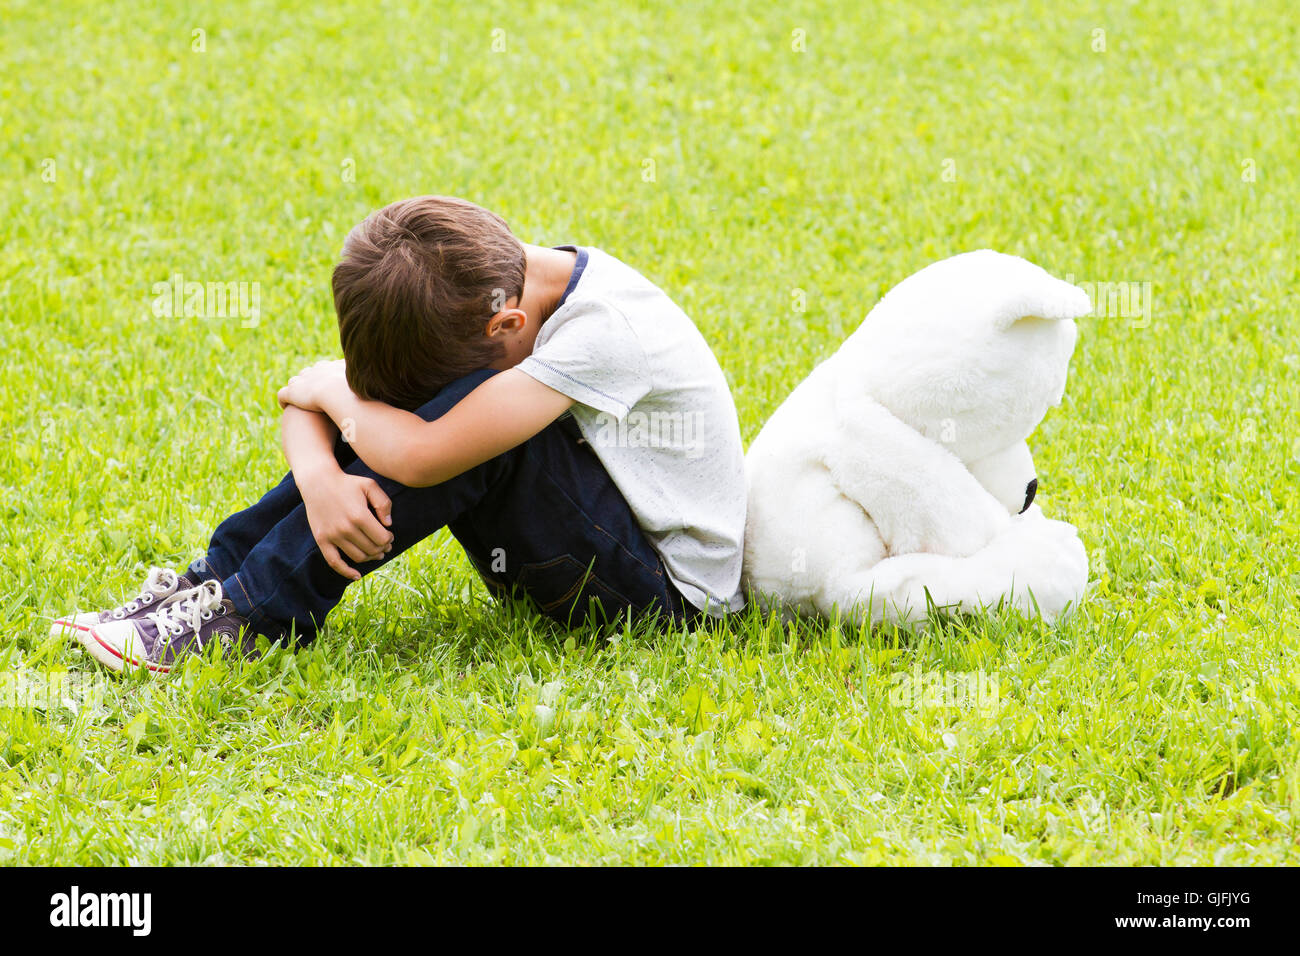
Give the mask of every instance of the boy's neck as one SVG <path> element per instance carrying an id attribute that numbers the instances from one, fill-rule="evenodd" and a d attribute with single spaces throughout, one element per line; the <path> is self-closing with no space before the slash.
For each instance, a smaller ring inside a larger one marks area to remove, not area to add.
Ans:
<path id="1" fill-rule="evenodd" d="M 524 244 L 526 264 L 524 285 L 519 307 L 539 328 L 558 307 L 570 280 L 577 258 L 575 252 Z"/>

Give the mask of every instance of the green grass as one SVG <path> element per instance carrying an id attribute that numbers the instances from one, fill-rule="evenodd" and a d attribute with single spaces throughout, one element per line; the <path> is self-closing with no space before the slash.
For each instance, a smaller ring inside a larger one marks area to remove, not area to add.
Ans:
<path id="1" fill-rule="evenodd" d="M 0 707 L 0 861 L 13 863 L 514 862 L 1262 863 L 1295 860 L 1300 801 L 1297 444 L 1297 25 L 1290 3 L 961 4 L 683 3 L 640 13 L 618 3 L 514 4 L 84 4 L 3 0 L 0 231 L 1 670 L 10 688 L 65 671 L 103 691 L 101 705 Z M 313 647 L 247 664 L 197 659 L 170 680 L 107 679 L 71 644 L 46 639 L 48 620 L 73 605 L 115 605 L 153 564 L 180 566 L 201 550 L 211 527 L 282 474 L 273 390 L 304 363 L 337 353 L 327 274 L 345 231 L 374 206 L 424 191 L 463 195 L 501 212 L 526 241 L 595 244 L 629 261 L 674 294 L 709 338 L 733 386 L 746 440 L 815 362 L 829 354 L 887 288 L 931 260 L 988 245 L 1083 282 L 1151 282 L 1151 321 L 1108 315 L 1084 320 L 1066 399 L 1033 438 L 1045 510 L 1078 524 L 1092 560 L 1093 589 L 1081 614 L 1055 628 L 994 614 L 913 636 L 808 624 L 789 630 L 749 612 L 715 633 L 565 632 L 491 604 L 454 541 L 440 536 L 353 589 Z M 261 320 L 154 318 L 152 286 L 178 272 L 195 281 L 259 282 Z M 895 674 L 985 674 L 998 688 L 992 707 L 903 706 Z"/>

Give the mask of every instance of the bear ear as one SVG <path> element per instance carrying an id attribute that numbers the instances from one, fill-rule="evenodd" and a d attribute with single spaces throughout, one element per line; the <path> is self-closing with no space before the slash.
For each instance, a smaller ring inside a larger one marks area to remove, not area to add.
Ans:
<path id="1" fill-rule="evenodd" d="M 871 311 L 845 347 L 862 349 L 862 360 L 880 364 L 888 350 L 882 347 L 890 341 L 904 341 L 911 347 L 928 335 L 927 349 L 933 342 L 957 342 L 968 333 L 1004 332 L 1025 319 L 1069 321 L 1089 314 L 1093 309 L 1088 294 L 1022 258 L 986 249 L 964 253 L 932 263 L 910 276 L 889 291 Z"/>
<path id="2" fill-rule="evenodd" d="M 1059 288 L 1043 290 L 1035 297 L 1025 293 L 995 309 L 991 318 L 994 329 L 1005 332 L 1018 322 L 1028 319 L 1059 321 L 1073 320 L 1088 315 L 1092 310 L 1092 303 L 1086 292 L 1059 280 L 1052 280 Z"/>
<path id="3" fill-rule="evenodd" d="M 991 258 L 985 258 L 982 263 L 984 288 L 991 293 L 988 318 L 995 329 L 1005 331 L 1020 321 L 1031 318 L 1060 321 L 1079 319 L 1092 311 L 1091 300 L 1085 291 L 1067 282 L 1053 277 L 1041 268 L 1018 257 L 994 253 Z"/>

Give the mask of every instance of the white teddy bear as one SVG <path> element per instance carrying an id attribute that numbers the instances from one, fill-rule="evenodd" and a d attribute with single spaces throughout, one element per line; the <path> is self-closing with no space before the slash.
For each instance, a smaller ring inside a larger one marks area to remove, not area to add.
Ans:
<path id="1" fill-rule="evenodd" d="M 1020 258 L 983 249 L 936 262 L 903 281 L 885 296 L 835 354 L 816 368 L 777 410 L 747 453 L 748 504 L 743 581 L 765 607 L 797 613 L 910 624 L 924 620 L 929 603 L 944 611 L 966 613 L 1003 603 L 1051 621 L 1082 598 L 1087 580 L 1087 555 L 1072 524 L 1047 519 L 1033 502 L 1038 483 L 1026 439 L 1051 407 L 1060 403 L 1077 332 L 1074 320 L 1092 311 L 1088 294 Z"/>

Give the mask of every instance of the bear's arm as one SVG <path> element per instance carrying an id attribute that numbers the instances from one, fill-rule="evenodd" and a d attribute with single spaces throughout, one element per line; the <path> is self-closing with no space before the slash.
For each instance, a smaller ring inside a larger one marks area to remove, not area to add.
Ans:
<path id="1" fill-rule="evenodd" d="M 1010 522 L 1010 514 L 981 486 L 960 460 L 947 449 L 913 429 L 869 397 L 846 391 L 835 394 L 833 437 L 822 451 L 822 459 L 841 493 L 858 503 L 875 523 L 891 555 L 919 552 L 965 557 L 981 549 Z"/>

